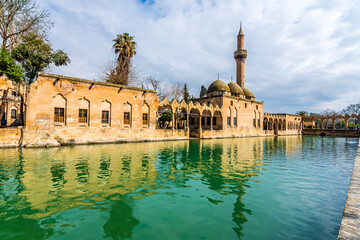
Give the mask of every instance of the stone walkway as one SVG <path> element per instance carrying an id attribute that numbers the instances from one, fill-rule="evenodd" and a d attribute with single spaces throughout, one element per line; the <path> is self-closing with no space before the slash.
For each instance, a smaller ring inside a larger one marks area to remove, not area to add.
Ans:
<path id="1" fill-rule="evenodd" d="M 340 229 L 338 237 L 338 240 L 347 240 L 360 239 L 360 141 L 355 161 L 351 180 L 348 192 L 348 194 L 344 211 Z"/>

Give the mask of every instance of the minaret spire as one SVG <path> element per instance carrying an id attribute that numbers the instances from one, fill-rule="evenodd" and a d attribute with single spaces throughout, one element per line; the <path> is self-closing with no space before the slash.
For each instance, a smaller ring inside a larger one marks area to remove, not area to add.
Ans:
<path id="1" fill-rule="evenodd" d="M 244 35 L 242 29 L 242 23 L 240 20 L 240 28 L 239 33 L 237 37 L 237 49 L 234 53 L 234 57 L 236 61 L 236 81 L 239 86 L 243 88 L 244 88 L 245 76 L 245 60 L 247 56 L 247 50 L 244 49 Z"/>

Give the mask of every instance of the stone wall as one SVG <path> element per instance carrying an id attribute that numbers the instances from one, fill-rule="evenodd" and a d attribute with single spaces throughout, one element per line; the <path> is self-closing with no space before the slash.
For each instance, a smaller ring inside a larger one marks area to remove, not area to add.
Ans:
<path id="1" fill-rule="evenodd" d="M 103 83 L 80 79 L 64 77 L 46 74 L 39 74 L 39 78 L 30 86 L 30 95 L 27 102 L 26 127 L 32 129 L 49 129 L 60 126 L 85 128 L 92 127 L 104 128 L 109 127 L 133 128 L 137 129 L 150 128 L 154 129 L 156 126 L 156 114 L 159 106 L 159 102 L 155 91 L 119 85 Z M 54 108 L 59 108 L 64 109 L 64 120 L 61 122 L 54 121 Z M 79 122 L 80 113 L 80 109 L 87 110 L 87 117 L 86 122 Z M 102 121 L 102 111 L 109 111 L 109 123 L 103 123 Z M 130 112 L 129 124 L 124 123 L 124 112 Z M 143 125 L 142 118 L 143 113 L 148 114 L 148 123 Z"/>
<path id="2" fill-rule="evenodd" d="M 188 135 L 187 130 L 155 129 L 156 130 L 144 129 L 133 129 L 111 128 L 103 129 L 95 127 L 84 129 L 73 127 L 57 127 L 59 128 L 46 129 L 48 130 L 40 129 L 4 128 L 0 129 L 0 148 L 9 147 L 17 147 L 20 145 L 23 147 L 54 147 L 63 145 L 86 144 L 117 143 L 139 141 L 151 141 L 174 140 L 188 139 Z M 23 129 L 23 135 L 21 132 Z"/>
<path id="3" fill-rule="evenodd" d="M 202 133 L 202 138 L 223 138 L 230 137 L 228 138 L 234 137 L 238 137 L 257 136 L 264 136 L 265 134 L 263 130 L 259 129 L 255 129 L 251 127 L 238 127 L 240 128 L 232 129 L 230 128 L 222 130 L 203 130 Z"/>
<path id="4" fill-rule="evenodd" d="M 359 137 L 360 135 L 360 131 L 358 130 L 337 130 L 319 129 L 302 129 L 302 133 L 305 135 L 309 135 L 328 136 L 332 136 L 349 137 Z"/>
<path id="5" fill-rule="evenodd" d="M 0 128 L 0 148 L 9 147 L 16 147 L 20 144 L 21 136 L 21 128 Z"/>

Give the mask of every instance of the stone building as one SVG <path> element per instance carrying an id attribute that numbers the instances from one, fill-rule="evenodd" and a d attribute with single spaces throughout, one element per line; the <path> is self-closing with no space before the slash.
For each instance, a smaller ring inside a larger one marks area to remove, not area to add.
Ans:
<path id="1" fill-rule="evenodd" d="M 23 107 L 23 97 L 25 94 L 25 85 L 17 83 L 9 79 L 5 75 L 0 78 L 0 127 L 8 127 L 19 126 L 24 125 L 24 121 L 22 118 L 24 114 L 25 109 Z"/>
<path id="2" fill-rule="evenodd" d="M 237 137 L 274 135 L 300 134 L 300 116 L 284 114 L 263 114 L 263 102 L 257 101 L 253 93 L 245 87 L 244 69 L 247 52 L 244 48 L 244 35 L 240 26 L 237 44 L 238 48 L 233 55 L 236 61 L 237 82 L 226 83 L 219 79 L 210 84 L 206 95 L 188 103 L 165 99 L 159 100 L 155 91 L 133 87 L 43 73 L 39 73 L 37 79 L 29 86 L 17 85 L 3 76 L 0 80 L 0 96 L 1 106 L 5 106 L 3 127 L 23 125 L 25 127 L 0 129 L 0 146 L 57 146 L 67 144 L 78 144 L 154 140 L 200 138 Z M 161 122 L 158 117 L 166 111 L 170 112 L 172 117 L 171 122 Z M 9 96 L 3 97 L 5 92 L 11 92 Z"/>

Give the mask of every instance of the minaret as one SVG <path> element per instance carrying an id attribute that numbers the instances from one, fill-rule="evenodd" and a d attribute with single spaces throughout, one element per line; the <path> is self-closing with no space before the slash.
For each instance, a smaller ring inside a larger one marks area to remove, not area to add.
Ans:
<path id="1" fill-rule="evenodd" d="M 245 60 L 247 56 L 247 50 L 244 49 L 244 35 L 242 31 L 242 25 L 240 22 L 240 29 L 239 33 L 237 37 L 237 49 L 234 53 L 234 57 L 236 61 L 236 81 L 239 86 L 243 88 L 244 88 L 245 74 Z"/>

